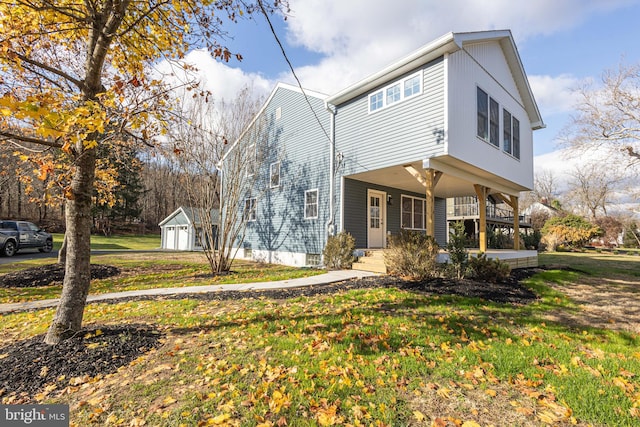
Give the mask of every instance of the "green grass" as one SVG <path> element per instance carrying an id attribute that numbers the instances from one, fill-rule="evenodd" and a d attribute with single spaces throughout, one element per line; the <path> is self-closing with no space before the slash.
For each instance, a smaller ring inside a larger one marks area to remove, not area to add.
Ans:
<path id="1" fill-rule="evenodd" d="M 227 284 L 285 280 L 316 275 L 324 272 L 324 270 L 300 268 L 279 265 L 259 263 L 239 260 L 234 263 L 229 274 L 213 276 L 204 255 L 197 253 L 176 253 L 154 252 L 150 253 L 114 253 L 91 256 L 92 264 L 104 264 L 118 266 L 125 274 L 111 278 L 91 280 L 90 294 L 99 294 L 156 288 L 178 287 Z M 0 303 L 11 303 L 58 298 L 61 292 L 61 285 L 41 287 L 0 288 Z M 0 274 L 51 263 L 52 259 L 39 259 L 37 260 L 0 265 Z"/>
<path id="2" fill-rule="evenodd" d="M 86 425 L 92 423 L 133 425 L 143 419 L 151 426 L 191 426 L 221 423 L 229 425 L 274 425 L 283 420 L 289 425 L 429 425 L 437 418 L 454 426 L 473 421 L 483 425 L 638 425 L 640 401 L 640 336 L 632 333 L 565 324 L 547 316 L 553 312 L 578 312 L 578 306 L 548 284 L 567 285 L 582 279 L 582 273 L 557 269 L 547 271 L 526 281 L 542 298 L 522 307 L 451 296 L 434 296 L 394 289 L 373 289 L 281 301 L 254 299 L 235 301 L 211 301 L 177 300 L 126 302 L 117 304 L 91 304 L 86 308 L 85 321 L 90 324 L 148 323 L 157 325 L 166 334 L 165 345 L 111 377 L 93 379 L 85 386 L 46 402 L 71 403 L 73 424 Z M 53 314 L 53 309 L 4 315 L 0 336 L 24 338 L 44 331 Z M 611 258 L 601 260 L 585 254 L 567 257 L 552 255 L 542 257 L 551 264 L 565 262 L 596 277 L 609 274 L 601 263 L 611 262 L 617 274 L 624 274 L 625 259 Z"/>
<path id="3" fill-rule="evenodd" d="M 608 252 L 600 253 L 593 251 L 587 253 L 573 252 L 568 252 L 540 253 L 538 262 L 542 265 L 561 265 L 570 266 L 575 269 L 580 270 L 592 275 L 600 275 L 604 276 L 612 274 L 620 274 L 640 277 L 640 259 L 638 255 L 630 254 L 615 254 Z"/>
<path id="4" fill-rule="evenodd" d="M 101 235 L 91 235 L 91 246 L 92 250 L 150 250 L 160 248 L 161 242 L 160 235 L 154 234 L 148 234 L 144 235 L 116 235 L 108 237 Z M 62 233 L 53 233 L 54 245 L 54 249 L 58 250 L 62 243 L 64 236 Z"/>

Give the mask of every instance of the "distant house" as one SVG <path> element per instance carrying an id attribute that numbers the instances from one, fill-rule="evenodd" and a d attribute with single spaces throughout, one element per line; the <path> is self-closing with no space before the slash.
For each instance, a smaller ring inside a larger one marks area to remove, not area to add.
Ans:
<path id="1" fill-rule="evenodd" d="M 487 203 L 496 200 L 508 204 L 513 211 L 510 226 L 516 235 L 519 231 L 518 199 L 520 192 L 533 188 L 533 131 L 544 126 L 510 30 L 464 33 L 449 33 L 354 85 L 330 96 L 284 84 L 277 85 L 258 115 L 266 125 L 264 156 L 258 166 L 256 185 L 246 189 L 245 202 L 239 208 L 248 222 L 240 256 L 293 265 L 313 265 L 321 263 L 321 254 L 328 236 L 345 230 L 354 236 L 358 249 L 386 248 L 389 236 L 403 229 L 419 230 L 435 237 L 441 246 L 446 245 L 448 237 L 447 198 L 474 197 L 478 200 L 478 250 L 487 250 Z M 513 257 L 536 257 L 535 252 L 519 250 L 519 239 L 514 239 Z M 240 138 L 231 149 L 240 150 L 255 149 L 254 145 Z"/>
<path id="2" fill-rule="evenodd" d="M 553 217 L 559 215 L 560 211 L 552 206 L 544 199 L 539 202 L 533 202 L 530 206 L 523 210 L 523 214 L 530 216 L 537 212 L 540 213 L 546 213 L 549 217 Z"/>
<path id="3" fill-rule="evenodd" d="M 203 226 L 197 209 L 181 206 L 159 223 L 161 230 L 161 249 L 173 250 L 194 251 L 203 249 Z M 214 209 L 211 213 L 211 224 L 217 224 L 219 211 Z M 215 234 L 215 225 L 213 231 Z"/>

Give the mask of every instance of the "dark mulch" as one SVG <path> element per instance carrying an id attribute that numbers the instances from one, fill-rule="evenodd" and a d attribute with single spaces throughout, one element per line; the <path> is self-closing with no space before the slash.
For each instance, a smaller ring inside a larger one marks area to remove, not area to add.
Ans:
<path id="1" fill-rule="evenodd" d="M 159 345 L 160 333 L 146 326 L 129 325 L 121 327 L 102 326 L 100 335 L 96 336 L 95 328 L 84 330 L 72 338 L 54 346 L 45 345 L 41 336 L 17 342 L 0 349 L 0 399 L 11 397 L 13 403 L 33 402 L 34 396 L 53 385 L 58 389 L 64 389 L 72 378 L 110 373 L 125 365 L 150 349 Z M 232 300 L 250 298 L 284 299 L 333 293 L 357 289 L 388 288 L 399 288 L 421 293 L 475 297 L 491 302 L 514 304 L 526 304 L 538 298 L 534 293 L 520 284 L 521 280 L 543 270 L 539 268 L 513 270 L 508 282 L 496 284 L 467 280 L 434 279 L 422 282 L 407 281 L 389 276 L 379 276 L 350 280 L 324 285 L 284 289 L 216 292 L 158 296 L 148 296 L 109 300 L 100 303 L 115 303 L 130 300 L 157 299 L 179 299 L 188 298 L 204 300 Z M 50 271 L 58 271 L 44 266 L 12 273 L 14 286 L 33 286 L 37 283 L 51 282 Z M 92 272 L 116 275 L 116 267 L 92 265 Z M 5 287 L 6 275 L 0 279 Z"/>
<path id="2" fill-rule="evenodd" d="M 68 339 L 55 346 L 50 346 L 44 343 L 44 336 L 38 336 L 12 344 L 0 349 L 0 395 L 1 399 L 12 398 L 11 403 L 21 403 L 30 402 L 36 394 L 46 389 L 64 389 L 70 385 L 78 385 L 93 377 L 114 372 L 120 367 L 126 365 L 149 350 L 158 346 L 161 334 L 148 326 L 136 325 L 128 325 L 124 327 L 105 326 L 98 328 L 94 327 L 85 329 Z"/>
<path id="3" fill-rule="evenodd" d="M 42 287 L 51 285 L 62 282 L 64 278 L 64 265 L 58 263 L 29 268 L 19 271 L 4 274 L 0 276 L 0 287 L 6 288 L 23 287 Z M 102 279 L 118 275 L 122 272 L 118 267 L 107 265 L 91 264 L 91 279 Z"/>

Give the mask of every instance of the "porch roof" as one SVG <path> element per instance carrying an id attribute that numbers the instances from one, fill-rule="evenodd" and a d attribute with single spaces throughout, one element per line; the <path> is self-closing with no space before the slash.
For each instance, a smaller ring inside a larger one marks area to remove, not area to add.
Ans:
<path id="1" fill-rule="evenodd" d="M 474 184 L 480 184 L 490 189 L 489 194 L 498 192 L 518 196 L 521 191 L 528 191 L 529 189 L 467 163 L 449 156 L 445 156 L 437 159 L 421 160 L 402 165 L 397 165 L 380 169 L 358 173 L 346 176 L 348 178 L 417 193 L 424 193 L 426 187 L 405 169 L 409 165 L 424 175 L 424 169 L 430 167 L 443 173 L 435 188 L 435 197 L 444 198 L 467 196 L 475 196 Z"/>

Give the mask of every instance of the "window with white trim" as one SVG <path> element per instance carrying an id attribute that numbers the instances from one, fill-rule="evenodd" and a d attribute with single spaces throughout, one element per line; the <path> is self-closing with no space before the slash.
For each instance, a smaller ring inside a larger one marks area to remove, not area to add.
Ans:
<path id="1" fill-rule="evenodd" d="M 401 100 L 401 83 L 396 83 L 386 89 L 386 105 L 390 105 L 391 104 L 397 102 Z"/>
<path id="2" fill-rule="evenodd" d="M 407 229 L 425 230 L 426 226 L 426 199 L 402 195 L 401 198 L 401 227 Z"/>
<path id="3" fill-rule="evenodd" d="M 304 219 L 318 219 L 318 207 L 319 201 L 318 192 L 317 188 L 312 190 L 305 191 L 304 212 Z"/>
<path id="4" fill-rule="evenodd" d="M 256 198 L 246 198 L 245 202 L 243 214 L 243 219 L 248 222 L 256 221 L 257 217 L 257 202 Z"/>
<path id="5" fill-rule="evenodd" d="M 270 168 L 270 186 L 271 188 L 275 188 L 280 186 L 280 162 L 274 162 L 276 163 L 271 163 Z"/>
<path id="6" fill-rule="evenodd" d="M 381 91 L 374 94 L 370 95 L 369 100 L 369 111 L 372 112 L 377 110 L 383 108 L 383 92 Z"/>
<path id="7" fill-rule="evenodd" d="M 374 92 L 369 95 L 369 112 L 371 113 L 421 94 L 423 89 L 422 87 L 423 77 L 422 70 L 416 73 L 399 81 L 396 81 Z"/>

